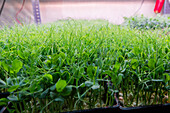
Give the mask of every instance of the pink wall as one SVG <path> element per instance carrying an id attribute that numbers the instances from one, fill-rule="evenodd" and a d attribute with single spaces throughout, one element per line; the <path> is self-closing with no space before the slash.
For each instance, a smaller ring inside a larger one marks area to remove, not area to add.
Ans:
<path id="1" fill-rule="evenodd" d="M 42 22 L 45 23 L 51 22 L 55 21 L 59 19 L 65 19 L 69 18 L 78 19 L 105 19 L 113 23 L 117 24 L 121 24 L 123 21 L 123 17 L 129 17 L 133 15 L 138 9 L 140 7 L 141 3 L 142 0 L 135 0 L 137 1 L 131 0 L 109 0 L 105 0 L 108 2 L 104 2 L 104 0 L 101 0 L 97 2 L 94 0 L 93 0 L 90 2 L 87 1 L 89 0 L 85 0 L 88 2 L 78 2 L 81 0 L 69 0 L 72 1 L 77 1 L 75 2 L 68 2 L 68 0 L 60 0 L 60 2 L 51 2 L 45 3 L 47 2 L 41 2 L 40 6 L 41 8 L 41 12 Z M 155 2 L 155 0 L 145 0 L 145 1 L 141 8 L 137 14 L 139 15 L 143 14 L 146 16 L 155 16 L 154 11 L 153 13 Z"/>
<path id="2" fill-rule="evenodd" d="M 104 19 L 116 24 L 121 24 L 123 21 L 123 17 L 129 17 L 133 15 L 138 9 L 140 7 L 141 3 L 142 0 L 40 0 L 40 4 L 41 12 L 42 23 L 47 23 L 56 21 L 60 19 L 65 19 L 69 18 L 78 19 Z M 22 0 L 7 0 L 2 14 L 0 17 L 0 25 L 6 24 L 8 25 L 12 25 L 16 22 L 15 19 L 15 15 L 20 8 L 21 8 Z M 22 20 L 24 22 L 29 24 L 34 22 L 31 0 L 26 0 L 26 2 L 24 6 L 24 8 L 18 16 L 18 18 Z M 153 13 L 155 2 L 155 0 L 145 0 L 145 1 L 142 7 L 137 14 L 139 15 L 143 14 L 146 16 L 155 16 L 154 11 Z M 2 4 L 2 0 L 0 0 L 0 4 Z"/>

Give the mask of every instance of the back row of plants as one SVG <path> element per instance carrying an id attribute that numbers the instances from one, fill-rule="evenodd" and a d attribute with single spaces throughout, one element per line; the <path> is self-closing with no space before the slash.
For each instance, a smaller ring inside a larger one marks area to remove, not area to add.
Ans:
<path id="1" fill-rule="evenodd" d="M 122 24 L 125 26 L 129 26 L 130 28 L 141 29 L 139 30 L 144 29 L 160 29 L 169 28 L 170 26 L 170 17 L 167 15 L 161 15 L 154 17 L 146 17 L 143 15 L 139 16 L 134 16 L 129 18 L 125 17 L 124 20 L 125 18 L 125 22 Z"/>
<path id="2" fill-rule="evenodd" d="M 121 99 L 122 105 L 126 107 L 133 106 L 160 104 L 164 104 L 168 102 L 168 96 L 170 88 L 169 84 L 170 82 L 170 36 L 168 33 L 168 28 L 163 30 L 144 30 L 142 31 L 120 26 L 115 26 L 103 21 L 80 21 L 69 20 L 65 21 L 60 21 L 56 23 L 45 25 L 36 26 L 32 25 L 22 27 L 17 26 L 0 30 L 0 93 L 10 92 L 10 95 L 6 98 L 0 98 L 0 105 L 5 107 L 10 112 L 25 113 L 48 112 L 52 113 L 95 108 L 111 106 L 115 105 L 115 99 Z M 12 107 L 9 107 L 9 102 L 12 103 Z"/>

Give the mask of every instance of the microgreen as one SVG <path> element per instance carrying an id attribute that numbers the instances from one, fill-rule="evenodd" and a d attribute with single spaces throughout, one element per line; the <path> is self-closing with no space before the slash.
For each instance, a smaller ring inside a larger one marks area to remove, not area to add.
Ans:
<path id="1" fill-rule="evenodd" d="M 0 105 L 6 105 L 7 100 L 12 103 L 13 107 L 8 109 L 13 109 L 17 112 L 56 112 L 69 111 L 73 110 L 91 108 L 106 106 L 113 106 L 116 93 L 122 93 L 124 100 L 124 106 L 135 106 L 165 103 L 163 99 L 169 90 L 170 76 L 170 42 L 169 28 L 159 29 L 145 29 L 139 30 L 126 27 L 113 25 L 105 21 L 62 20 L 55 23 L 37 26 L 33 25 L 24 26 L 22 27 L 18 26 L 2 29 L 0 32 L 0 84 L 0 92 L 11 92 L 7 99 L 0 99 Z"/>

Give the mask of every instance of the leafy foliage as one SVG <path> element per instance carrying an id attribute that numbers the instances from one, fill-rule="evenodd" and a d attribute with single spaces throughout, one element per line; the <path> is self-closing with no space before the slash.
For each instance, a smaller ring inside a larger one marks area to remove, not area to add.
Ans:
<path id="1" fill-rule="evenodd" d="M 146 17 L 145 18 L 142 14 L 142 16 L 138 16 L 127 18 L 125 16 L 124 20 L 125 19 L 124 25 L 129 26 L 131 27 L 129 28 L 142 29 L 161 29 L 170 27 L 170 17 L 166 17 L 165 15 L 165 17 L 159 16 L 150 18 Z"/>
<path id="2" fill-rule="evenodd" d="M 18 113 L 23 112 L 46 112 L 53 111 L 58 112 L 79 109 L 83 109 L 84 105 L 88 105 L 88 108 L 92 108 L 103 105 L 112 106 L 114 102 L 114 94 L 122 91 L 126 106 L 130 105 L 135 101 L 138 106 L 138 100 L 142 100 L 142 105 L 153 104 L 150 102 L 152 93 L 160 97 L 155 103 L 162 103 L 162 96 L 170 89 L 169 85 L 170 79 L 169 75 L 170 63 L 170 38 L 168 29 L 160 30 L 145 30 L 141 31 L 120 26 L 115 26 L 106 22 L 95 23 L 94 21 L 84 21 L 66 20 L 51 24 L 36 26 L 32 25 L 21 27 L 17 26 L 10 28 L 5 28 L 0 31 L 0 53 L 0 92 L 10 91 L 10 95 L 6 100 L 0 99 L 0 105 L 6 105 L 7 100 L 13 103 L 13 107 Z M 24 109 L 18 109 L 18 103 L 21 107 L 22 102 L 24 106 Z M 134 95 L 131 99 L 126 96 L 132 94 Z M 110 84 L 106 87 L 106 82 Z M 105 101 L 101 98 L 106 98 L 106 101 Z"/>

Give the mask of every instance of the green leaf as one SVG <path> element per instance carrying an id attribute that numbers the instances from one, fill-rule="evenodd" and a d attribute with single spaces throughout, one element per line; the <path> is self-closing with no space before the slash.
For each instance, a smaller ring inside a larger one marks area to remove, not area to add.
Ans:
<path id="1" fill-rule="evenodd" d="M 114 72 L 117 73 L 120 68 L 121 64 L 117 62 L 116 63 L 114 66 Z"/>
<path id="2" fill-rule="evenodd" d="M 4 62 L 1 63 L 1 64 L 5 71 L 9 72 L 9 68 L 11 68 Z"/>
<path id="3" fill-rule="evenodd" d="M 115 85 L 117 84 L 117 75 L 113 74 L 111 77 L 111 82 L 112 80 L 114 86 Z"/>
<path id="4" fill-rule="evenodd" d="M 103 71 L 102 76 L 104 75 L 106 78 L 107 77 L 110 76 L 111 78 L 111 71 L 108 70 L 104 72 Z M 109 75 L 107 76 L 106 76 L 105 75 Z"/>
<path id="5" fill-rule="evenodd" d="M 122 82 L 123 74 L 120 73 L 117 78 L 117 85 L 118 85 Z"/>
<path id="6" fill-rule="evenodd" d="M 61 80 L 61 78 L 56 84 L 56 88 L 57 92 L 62 92 L 63 90 L 67 85 L 66 81 L 65 80 Z"/>
<path id="7" fill-rule="evenodd" d="M 0 101 L 0 106 L 6 106 L 7 105 L 9 100 L 5 98 L 1 98 Z"/>
<path id="8" fill-rule="evenodd" d="M 94 75 L 95 77 L 97 73 L 97 69 L 98 69 L 96 65 L 93 70 L 94 71 Z"/>
<path id="9" fill-rule="evenodd" d="M 83 83 L 78 86 L 83 88 L 84 86 L 85 88 L 85 83 Z"/>
<path id="10" fill-rule="evenodd" d="M 132 65 L 132 69 L 136 69 L 137 67 L 138 66 Z"/>
<path id="11" fill-rule="evenodd" d="M 133 50 L 135 55 L 137 55 L 141 52 L 139 52 L 139 48 L 138 47 L 134 47 L 134 49 Z"/>
<path id="12" fill-rule="evenodd" d="M 70 73 L 68 71 L 64 71 L 61 76 L 61 79 L 63 79 L 67 81 L 67 83 L 70 79 Z"/>
<path id="13" fill-rule="evenodd" d="M 132 65 L 138 62 L 138 60 L 136 59 L 132 59 L 131 62 Z"/>
<path id="14" fill-rule="evenodd" d="M 97 67 L 95 66 L 88 66 L 87 69 L 87 74 L 89 77 L 89 78 L 93 80 L 97 73 Z"/>
<path id="15" fill-rule="evenodd" d="M 157 82 L 162 82 L 164 80 L 160 79 L 153 79 L 150 81 Z"/>
<path id="16" fill-rule="evenodd" d="M 18 73 L 22 67 L 23 65 L 23 63 L 19 60 L 15 59 L 12 63 L 12 70 L 16 72 L 14 73 Z"/>
<path id="17" fill-rule="evenodd" d="M 69 96 L 71 94 L 72 90 L 72 86 L 66 86 L 62 92 L 62 95 L 65 96 Z"/>
<path id="18" fill-rule="evenodd" d="M 11 101 L 18 101 L 18 97 L 14 95 L 11 95 L 6 98 L 9 99 Z"/>
<path id="19" fill-rule="evenodd" d="M 31 94 L 42 92 L 43 90 L 40 85 L 38 81 L 35 81 L 31 83 L 28 90 L 31 92 L 29 93 L 33 93 Z"/>
<path id="20" fill-rule="evenodd" d="M 162 65 L 164 63 L 162 58 L 159 58 L 157 61 L 157 66 Z"/>
<path id="21" fill-rule="evenodd" d="M 23 56 L 23 51 L 22 53 L 19 49 L 18 51 L 18 55 L 21 59 L 25 59 L 24 54 Z"/>
<path id="22" fill-rule="evenodd" d="M 1 78 L 0 80 L 0 85 L 4 85 L 5 87 L 6 83 L 7 82 L 4 82 Z"/>
<path id="23" fill-rule="evenodd" d="M 164 82 L 167 83 L 170 81 L 170 75 L 168 73 L 164 73 L 163 75 L 164 79 Z"/>
<path id="24" fill-rule="evenodd" d="M 118 58 L 118 62 L 122 63 L 121 62 L 125 59 L 124 58 L 121 54 Z"/>
<path id="25" fill-rule="evenodd" d="M 26 91 L 28 89 L 26 88 L 20 91 L 19 92 L 20 96 L 21 95 L 27 96 L 31 94 L 30 92 Z M 17 93 L 18 93 L 18 92 L 17 91 Z"/>
<path id="26" fill-rule="evenodd" d="M 89 81 L 85 81 L 85 86 L 89 87 L 93 85 L 93 82 Z"/>
<path id="27" fill-rule="evenodd" d="M 158 59 L 156 65 L 157 63 L 157 67 L 156 72 L 159 72 L 157 73 L 161 72 L 161 73 L 165 71 L 165 69 L 163 65 L 164 62 L 162 58 L 160 58 Z"/>
<path id="28" fill-rule="evenodd" d="M 18 89 L 19 87 L 19 85 L 15 85 L 11 87 L 8 89 L 8 92 L 12 92 Z"/>
<path id="29" fill-rule="evenodd" d="M 50 92 L 50 96 L 52 99 L 56 97 L 58 95 L 56 93 L 52 92 Z"/>
<path id="30" fill-rule="evenodd" d="M 131 61 L 132 69 L 136 69 L 138 66 L 138 60 L 136 59 L 132 59 Z"/>
<path id="31" fill-rule="evenodd" d="M 127 54 L 129 58 L 133 58 L 135 56 L 134 53 L 130 52 Z"/>
<path id="32" fill-rule="evenodd" d="M 1 97 L 0 102 L 8 102 L 8 99 L 4 98 L 2 98 Z"/>
<path id="33" fill-rule="evenodd" d="M 167 54 L 169 50 L 166 46 L 165 51 L 166 55 Z"/>
<path id="34" fill-rule="evenodd" d="M 0 102 L 0 106 L 7 106 L 8 103 L 4 102 Z"/>
<path id="35" fill-rule="evenodd" d="M 155 67 L 155 60 L 154 59 L 150 59 L 148 62 L 148 66 L 150 69 L 154 69 Z"/>
<path id="36" fill-rule="evenodd" d="M 50 90 L 53 91 L 56 89 L 56 85 L 54 85 L 50 87 Z"/>
<path id="37" fill-rule="evenodd" d="M 92 74 L 93 70 L 93 66 L 88 66 L 87 69 L 87 74 L 91 80 L 92 78 L 93 80 L 93 72 Z"/>
<path id="38" fill-rule="evenodd" d="M 60 97 L 57 98 L 53 100 L 57 102 L 61 102 L 62 105 L 64 102 L 64 98 Z"/>
<path id="39" fill-rule="evenodd" d="M 144 59 L 146 56 L 147 55 L 143 52 L 141 52 L 141 55 Z"/>
<path id="40" fill-rule="evenodd" d="M 49 91 L 49 88 L 48 88 L 43 92 L 41 93 L 40 98 L 44 99 L 47 95 Z"/>
<path id="41" fill-rule="evenodd" d="M 101 88 L 99 87 L 101 86 L 97 83 L 94 83 L 96 84 L 92 86 L 92 88 L 93 90 Z"/>
<path id="42" fill-rule="evenodd" d="M 36 90 L 36 91 L 30 93 L 35 94 L 38 93 L 39 94 L 44 90 L 41 88 L 37 89 Z"/>
<path id="43" fill-rule="evenodd" d="M 53 81 L 53 76 L 50 74 L 47 74 L 43 75 L 43 78 L 47 78 L 47 80 Z"/>

